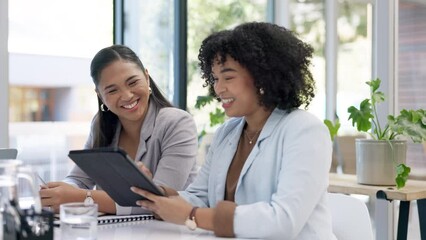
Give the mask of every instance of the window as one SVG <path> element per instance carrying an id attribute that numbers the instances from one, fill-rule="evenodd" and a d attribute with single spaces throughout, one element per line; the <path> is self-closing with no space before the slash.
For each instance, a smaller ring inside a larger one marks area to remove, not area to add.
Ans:
<path id="1" fill-rule="evenodd" d="M 195 109 L 195 104 L 199 96 L 208 96 L 208 89 L 203 87 L 204 81 L 201 77 L 198 65 L 198 53 L 202 40 L 215 31 L 229 29 L 244 22 L 257 21 L 267 21 L 268 17 L 267 14 L 268 0 L 253 0 L 235 1 L 224 0 L 212 1 L 194 0 L 188 2 L 188 30 L 187 43 L 188 47 L 187 54 L 187 71 L 188 75 L 187 92 L 187 109 L 193 116 L 197 125 L 197 128 L 200 134 L 205 131 L 208 132 L 201 139 L 197 160 L 201 164 L 207 151 L 212 134 L 218 125 L 211 127 L 210 113 L 218 112 L 223 114 L 223 110 L 219 105 L 216 100 L 200 109 Z"/>
<path id="2" fill-rule="evenodd" d="M 338 38 L 337 53 L 337 73 L 337 81 L 336 114 L 342 125 L 338 135 L 355 133 L 355 130 L 348 120 L 347 108 L 355 103 L 368 96 L 369 89 L 365 82 L 371 79 L 371 49 L 372 45 L 371 36 L 371 8 L 368 4 L 355 1 L 337 1 L 337 34 Z M 315 79 L 317 88 L 316 95 L 308 109 L 320 119 L 325 119 L 326 107 L 334 107 L 332 106 L 326 106 L 325 95 L 325 91 L 326 63 L 324 54 L 327 28 L 325 20 L 325 5 L 323 1 L 304 1 L 290 0 L 291 24 L 291 29 L 298 33 L 302 39 L 312 45 L 315 51 L 313 56 L 311 70 Z"/>
<path id="3" fill-rule="evenodd" d="M 34 121 L 53 121 L 53 112 L 55 103 L 53 99 L 54 90 L 52 89 L 37 88 L 17 87 L 10 87 L 10 95 L 13 100 L 10 104 L 10 122 Z"/>
<path id="4" fill-rule="evenodd" d="M 300 37 L 304 41 L 312 46 L 314 50 L 311 67 L 311 71 L 316 84 L 316 90 L 315 97 L 309 106 L 308 111 L 314 114 L 320 119 L 325 119 L 325 110 L 326 106 L 325 101 L 325 60 L 324 55 L 325 33 L 325 22 L 323 10 L 324 10 L 324 3 L 321 1 L 306 1 L 291 0 L 289 6 L 291 15 L 290 24 L 291 30 L 295 31 Z"/>
<path id="5" fill-rule="evenodd" d="M 168 99 L 172 101 L 173 95 L 173 65 L 174 7 L 174 1 L 170 0 L 142 1 L 138 0 L 128 0 L 124 2 L 125 21 L 124 36 L 124 45 L 126 45 L 136 52 L 150 75 L 163 92 Z"/>
<path id="6" fill-rule="evenodd" d="M 341 128 L 338 135 L 349 135 L 358 134 L 356 129 L 352 126 L 352 122 L 348 120 L 349 115 L 348 108 L 353 105 L 359 108 L 359 103 L 364 99 L 369 97 L 369 86 L 364 83 L 376 77 L 372 75 L 372 24 L 372 9 L 371 4 L 359 1 L 341 1 L 338 6 L 338 12 L 337 29 L 339 42 L 337 60 L 337 85 L 336 108 L 336 112 L 341 124 Z"/>
<path id="7" fill-rule="evenodd" d="M 416 109 L 425 108 L 426 104 L 426 71 L 425 67 L 426 61 L 426 14 L 426 2 L 407 0 L 399 0 L 399 22 L 398 41 L 399 45 L 398 60 L 398 79 L 397 94 L 398 98 L 397 107 L 398 112 L 403 109 Z M 409 142 L 407 154 L 407 163 L 412 169 L 410 176 L 415 178 L 418 177 L 424 179 L 426 167 L 426 144 L 414 144 Z"/>
<path id="8" fill-rule="evenodd" d="M 9 73 L 10 77 L 9 102 L 9 116 L 10 146 L 18 149 L 18 158 L 34 167 L 42 177 L 49 181 L 62 179 L 68 172 L 72 164 L 67 155 L 69 150 L 83 147 L 89 133 L 91 120 L 97 110 L 97 100 L 89 70 L 91 58 L 102 48 L 112 44 L 113 35 L 113 1 L 97 0 L 88 1 L 82 0 L 68 0 L 64 1 L 46 0 L 27 1 L 23 0 L 9 1 Z"/>
<path id="9" fill-rule="evenodd" d="M 198 96 L 203 96 L 208 95 L 208 89 L 203 87 L 204 82 L 199 74 L 198 59 L 198 53 L 202 40 L 215 31 L 228 29 L 244 22 L 255 21 L 267 21 L 267 12 L 268 0 L 256 0 L 233 1 L 226 0 L 210 1 L 194 0 L 188 2 L 188 59 L 187 63 L 188 81 L 187 110 L 193 114 L 199 131 L 206 129 L 208 133 L 215 131 L 210 127 L 209 112 L 214 111 L 217 105 L 215 103 L 207 105 L 200 110 L 194 108 Z"/>

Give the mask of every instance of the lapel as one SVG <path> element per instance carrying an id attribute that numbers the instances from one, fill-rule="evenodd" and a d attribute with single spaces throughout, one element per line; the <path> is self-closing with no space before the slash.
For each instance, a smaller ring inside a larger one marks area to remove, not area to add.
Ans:
<path id="1" fill-rule="evenodd" d="M 139 161 L 142 157 L 147 151 L 147 142 L 148 140 L 151 136 L 155 126 L 155 121 L 158 114 L 158 109 L 154 102 L 150 100 L 148 111 L 143 122 L 140 132 L 140 140 L 138 148 L 136 155 L 135 161 Z M 117 127 L 114 138 L 111 145 L 117 147 L 121 130 L 122 127 L 120 121 L 117 125 Z"/>
<path id="2" fill-rule="evenodd" d="M 245 122 L 242 117 L 241 120 L 236 126 L 229 129 L 225 129 L 224 132 L 229 131 L 229 136 L 225 137 L 223 143 L 218 145 L 219 154 L 215 157 L 214 162 L 217 167 L 217 171 L 215 171 L 216 177 L 215 176 L 216 182 L 216 189 L 215 193 L 218 199 L 223 200 L 225 191 L 227 173 L 236 151 L 241 133 L 243 128 L 245 124 Z M 212 169 L 216 169 L 213 166 Z"/>
<path id="3" fill-rule="evenodd" d="M 154 101 L 149 101 L 149 107 L 146 115 L 143 121 L 143 123 L 140 132 L 140 140 L 138 148 L 136 155 L 136 161 L 140 160 L 144 155 L 147 151 L 147 142 L 148 140 L 151 136 L 153 132 L 155 125 L 155 123 L 159 110 L 155 104 Z"/>
<path id="4" fill-rule="evenodd" d="M 255 157 L 260 153 L 260 147 L 263 141 L 272 135 L 272 134 L 275 130 L 277 126 L 284 116 L 286 115 L 284 111 L 283 111 L 276 108 L 274 110 L 268 118 L 260 134 L 258 139 L 248 157 L 241 171 L 238 182 L 237 184 L 235 197 L 237 197 L 238 190 L 243 178 L 255 160 L 260 161 L 263 159 L 259 159 Z"/>

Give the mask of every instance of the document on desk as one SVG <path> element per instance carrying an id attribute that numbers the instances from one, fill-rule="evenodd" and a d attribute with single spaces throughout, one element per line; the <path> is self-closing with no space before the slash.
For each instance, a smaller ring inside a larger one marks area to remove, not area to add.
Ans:
<path id="1" fill-rule="evenodd" d="M 150 214 L 130 215 L 107 215 L 103 214 L 105 215 L 99 215 L 98 218 L 98 225 L 103 225 L 107 224 L 120 223 L 131 222 L 138 221 L 151 220 L 155 219 L 154 215 Z M 58 227 L 60 224 L 59 214 L 55 214 L 55 218 L 54 225 Z"/>

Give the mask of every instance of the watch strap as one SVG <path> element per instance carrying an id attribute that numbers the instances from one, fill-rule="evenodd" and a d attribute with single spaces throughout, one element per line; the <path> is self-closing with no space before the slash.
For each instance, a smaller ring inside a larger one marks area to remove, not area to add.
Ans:
<path id="1" fill-rule="evenodd" d="M 196 210 L 200 207 L 193 207 L 190 213 L 189 218 L 190 220 L 195 221 L 195 216 Z"/>
<path id="2" fill-rule="evenodd" d="M 84 205 L 87 205 L 94 204 L 94 201 L 92 197 L 92 193 L 89 189 L 86 193 L 86 197 L 84 201 Z"/>
<path id="3" fill-rule="evenodd" d="M 195 218 L 195 214 L 198 207 L 193 207 L 187 219 L 186 218 L 185 224 L 189 229 L 193 231 L 197 228 L 197 224 Z"/>

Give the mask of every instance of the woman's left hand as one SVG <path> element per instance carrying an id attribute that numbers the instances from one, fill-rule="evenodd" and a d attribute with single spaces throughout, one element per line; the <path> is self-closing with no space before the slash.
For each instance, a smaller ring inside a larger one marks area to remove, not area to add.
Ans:
<path id="1" fill-rule="evenodd" d="M 142 162 L 138 161 L 137 163 L 136 161 L 136 165 L 141 172 L 142 172 L 148 177 L 152 180 L 153 178 L 153 174 L 151 172 Z"/>
<path id="2" fill-rule="evenodd" d="M 156 195 L 136 187 L 131 187 L 132 191 L 144 197 L 149 200 L 143 200 L 137 201 L 137 205 L 138 205 L 155 213 L 165 221 L 177 224 L 184 224 L 190 213 L 192 209 L 192 205 L 185 201 L 182 197 L 178 196 L 174 196 L 166 197 Z"/>

